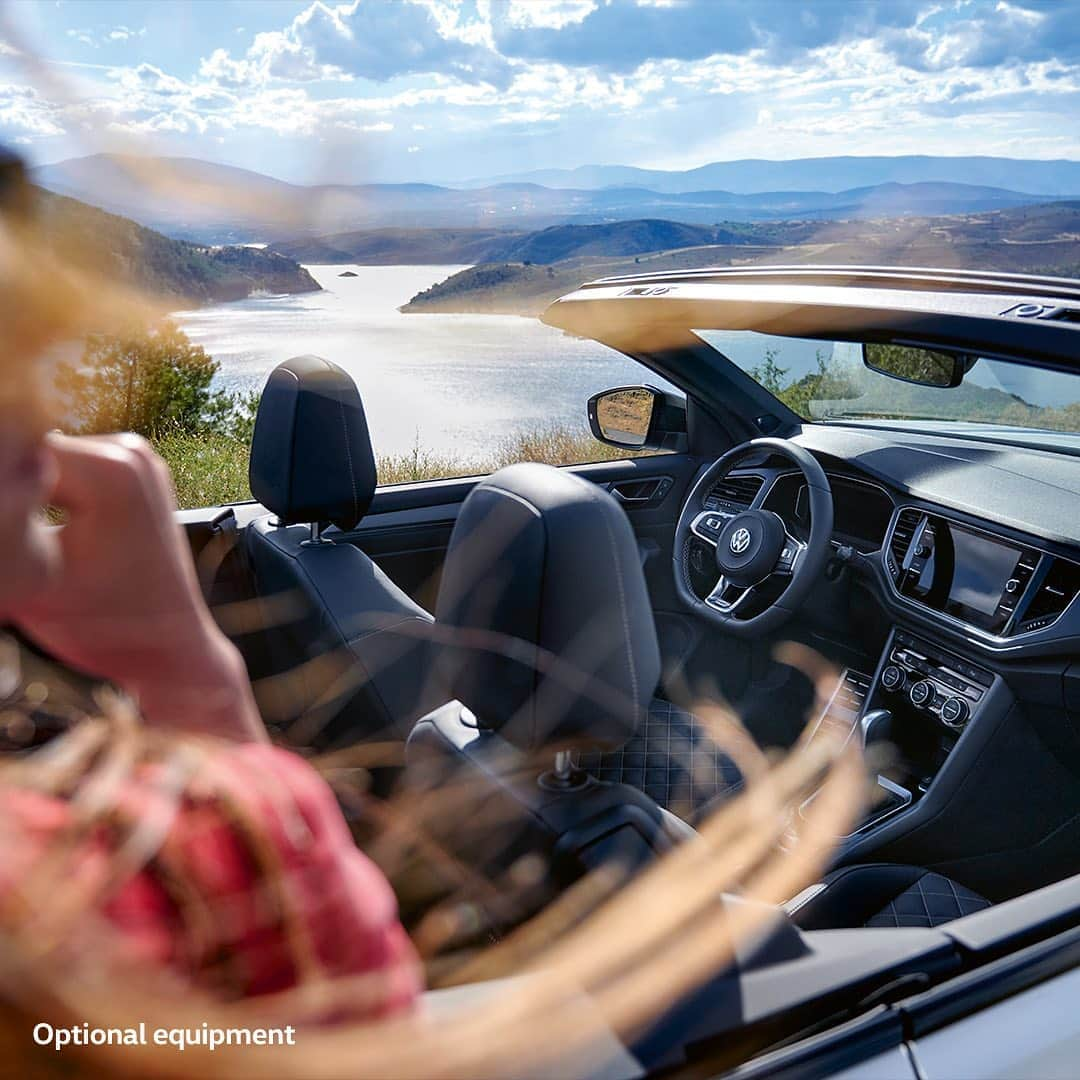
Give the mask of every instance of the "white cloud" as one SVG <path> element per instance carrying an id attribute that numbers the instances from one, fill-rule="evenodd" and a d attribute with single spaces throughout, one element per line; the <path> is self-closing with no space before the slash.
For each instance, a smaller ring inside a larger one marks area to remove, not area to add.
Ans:
<path id="1" fill-rule="evenodd" d="M 146 28 L 132 29 L 124 25 L 120 25 L 110 30 L 107 36 L 109 40 L 122 42 L 138 37 L 146 36 Z"/>
<path id="2" fill-rule="evenodd" d="M 625 0 L 315 0 L 278 29 L 260 32 L 230 51 L 231 28 L 187 71 L 168 53 L 145 51 L 148 62 L 100 69 L 83 63 L 89 81 L 74 105 L 0 99 L 5 137 L 36 137 L 98 128 L 185 137 L 271 134 L 287 140 L 332 140 L 358 134 L 377 136 L 386 156 L 418 153 L 406 140 L 425 131 L 424 161 L 447 160 L 446 176 L 457 169 L 454 140 L 520 149 L 509 158 L 555 153 L 563 156 L 536 164 L 578 164 L 597 157 L 655 164 L 695 164 L 714 156 L 900 152 L 911 143 L 923 152 L 970 153 L 975 146 L 1016 140 L 1012 154 L 1036 145 L 1080 152 L 1080 133 L 1070 121 L 1080 100 L 1080 62 L 1051 6 L 974 0 L 894 0 L 881 5 L 803 4 L 784 27 L 766 18 L 779 1 L 691 0 Z M 67 29 L 69 38 L 87 46 L 130 42 L 146 32 L 123 24 L 107 30 Z M 1060 53 L 1046 54 L 1052 30 L 1064 43 Z M 517 140 L 538 133 L 537 150 Z M 727 10 L 738 16 L 728 33 Z M 994 54 L 1014 45 L 1017 56 Z"/>
<path id="3" fill-rule="evenodd" d="M 598 7 L 594 0 L 510 0 L 505 13 L 506 20 L 511 25 L 517 27 L 544 27 L 554 29 L 560 29 L 568 25 L 579 23 Z"/>
<path id="4" fill-rule="evenodd" d="M 63 128 L 59 122 L 56 108 L 42 99 L 35 89 L 20 85 L 0 85 L 0 131 L 9 132 L 19 139 L 53 137 L 63 134 Z"/>
<path id="5" fill-rule="evenodd" d="M 503 83 L 509 66 L 490 44 L 490 27 L 479 21 L 462 22 L 458 10 L 432 0 L 358 0 L 334 6 L 315 0 L 284 29 L 258 33 L 243 58 L 235 59 L 225 49 L 217 49 L 199 68 L 205 76 L 234 82 L 301 81 L 362 78 L 378 82 L 414 74 L 446 74 L 463 81 Z"/>

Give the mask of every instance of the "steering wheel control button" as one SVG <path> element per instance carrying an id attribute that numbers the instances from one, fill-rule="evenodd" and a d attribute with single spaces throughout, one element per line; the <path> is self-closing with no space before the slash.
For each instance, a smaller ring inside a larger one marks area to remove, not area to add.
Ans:
<path id="1" fill-rule="evenodd" d="M 951 727 L 960 727 L 965 723 L 971 713 L 968 703 L 959 697 L 954 696 L 946 699 L 942 704 L 940 714 L 942 721 Z"/>
<path id="2" fill-rule="evenodd" d="M 909 699 L 911 703 L 917 707 L 922 708 L 928 705 L 933 701 L 935 692 L 932 683 L 926 680 L 920 680 L 912 685 L 909 691 Z"/>
<path id="3" fill-rule="evenodd" d="M 797 558 L 799 549 L 797 544 L 789 538 L 785 542 L 780 554 L 777 564 L 777 569 L 784 572 L 791 572 Z"/>
<path id="4" fill-rule="evenodd" d="M 880 677 L 881 685 L 888 691 L 893 692 L 902 689 L 906 680 L 904 671 L 896 665 L 888 665 L 883 670 Z"/>

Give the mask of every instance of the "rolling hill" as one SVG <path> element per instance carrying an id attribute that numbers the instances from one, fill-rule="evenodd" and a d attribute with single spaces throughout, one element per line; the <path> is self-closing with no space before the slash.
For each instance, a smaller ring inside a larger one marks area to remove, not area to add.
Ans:
<path id="1" fill-rule="evenodd" d="M 953 267 L 1080 276 L 1080 200 L 967 215 L 836 222 L 795 222 L 740 226 L 736 243 L 720 239 L 713 243 L 631 254 L 623 252 L 596 253 L 595 245 L 580 243 L 568 257 L 545 264 L 505 261 L 480 265 L 461 271 L 414 297 L 402 310 L 408 312 L 468 312 L 537 315 L 552 300 L 591 279 L 609 275 L 715 266 L 824 263 Z M 643 235 L 663 236 L 657 226 L 673 223 L 643 222 Z M 528 239 L 518 239 L 519 246 L 527 247 Z"/>
<path id="2" fill-rule="evenodd" d="M 243 247 L 208 247 L 166 237 L 131 220 L 108 213 L 66 197 L 40 191 L 38 210 L 46 240 L 64 259 L 182 306 L 246 298 L 256 289 L 276 293 L 319 292 L 320 286 L 298 262 L 278 253 Z"/>
<path id="3" fill-rule="evenodd" d="M 592 225 L 558 225 L 535 231 L 467 229 L 399 230 L 391 229 L 362 231 L 273 244 L 274 250 L 306 263 L 351 263 L 362 265 L 481 263 L 508 261 L 547 264 L 575 256 L 594 255 L 633 255 L 657 250 L 725 243 L 741 243 L 751 229 L 738 226 L 698 226 L 663 220 L 645 219 Z"/>

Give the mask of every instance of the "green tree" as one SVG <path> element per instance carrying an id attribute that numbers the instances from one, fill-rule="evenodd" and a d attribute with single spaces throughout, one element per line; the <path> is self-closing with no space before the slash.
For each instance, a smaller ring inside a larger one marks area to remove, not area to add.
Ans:
<path id="1" fill-rule="evenodd" d="M 59 386 L 66 400 L 70 428 L 81 433 L 133 432 L 152 438 L 166 431 L 195 432 L 205 428 L 226 429 L 236 413 L 246 409 L 228 395 L 210 388 L 219 365 L 200 346 L 196 345 L 173 323 L 166 319 L 153 327 L 135 326 L 121 335 L 90 335 L 79 365 L 65 365 L 59 375 Z"/>
<path id="2" fill-rule="evenodd" d="M 779 354 L 779 350 L 772 348 L 765 350 L 763 362 L 750 369 L 749 374 L 765 389 L 777 396 L 782 390 L 784 385 L 783 381 L 789 369 L 780 367 L 776 361 Z"/>

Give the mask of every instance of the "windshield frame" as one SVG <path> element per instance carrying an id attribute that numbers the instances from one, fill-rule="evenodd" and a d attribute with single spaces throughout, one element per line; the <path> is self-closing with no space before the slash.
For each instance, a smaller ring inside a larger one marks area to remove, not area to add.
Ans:
<path id="1" fill-rule="evenodd" d="M 1080 280 L 969 271 L 884 266 L 793 266 L 722 268 L 598 279 L 558 298 L 543 312 L 542 321 L 577 336 L 588 337 L 636 357 L 651 356 L 655 367 L 719 417 L 738 413 L 744 425 L 761 434 L 794 434 L 804 425 L 803 419 L 760 385 L 720 351 L 696 335 L 692 329 L 751 330 L 778 337 L 850 342 L 909 343 L 1071 374 L 1080 373 Z M 977 437 L 972 433 L 951 432 L 950 437 Z M 1004 434 L 992 441 L 1007 443 L 1013 436 Z M 1035 448 L 1053 453 L 1054 447 L 1042 445 Z"/>

